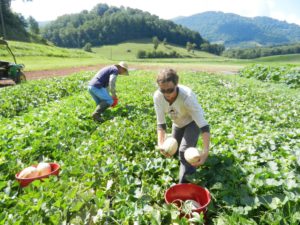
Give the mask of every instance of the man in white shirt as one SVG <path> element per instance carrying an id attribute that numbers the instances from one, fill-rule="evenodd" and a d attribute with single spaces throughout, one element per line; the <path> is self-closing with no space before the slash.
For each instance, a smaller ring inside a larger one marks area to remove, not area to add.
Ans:
<path id="1" fill-rule="evenodd" d="M 197 100 L 197 98 L 190 88 L 178 84 L 178 74 L 172 69 L 165 69 L 158 74 L 157 81 L 159 88 L 154 94 L 154 106 L 157 118 L 157 127 L 158 147 L 161 148 L 166 136 L 166 125 L 165 114 L 169 115 L 172 121 L 172 135 L 177 141 L 179 146 L 178 151 L 180 163 L 179 179 L 179 183 L 184 183 L 188 182 L 186 179 L 186 175 L 195 173 L 197 167 L 205 163 L 208 156 L 210 137 L 210 131 L 209 126 L 204 117 L 204 113 L 200 105 Z M 200 160 L 192 165 L 185 160 L 184 155 L 185 150 L 190 147 L 196 147 L 200 133 L 202 133 L 203 145 L 203 152 Z M 170 158 L 170 155 L 161 150 L 162 154 Z"/>

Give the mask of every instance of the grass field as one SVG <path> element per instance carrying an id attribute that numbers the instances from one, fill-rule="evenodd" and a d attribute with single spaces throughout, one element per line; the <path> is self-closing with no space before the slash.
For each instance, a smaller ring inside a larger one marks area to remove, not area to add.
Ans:
<path id="1" fill-rule="evenodd" d="M 263 63 L 267 63 L 282 64 L 293 64 L 300 65 L 300 54 L 292 54 L 288 55 L 274 56 L 265 57 L 258 59 L 253 60 L 254 62 Z"/>
<path id="2" fill-rule="evenodd" d="M 272 65 L 288 63 L 300 65 L 299 55 L 294 55 L 269 57 L 253 60 L 243 60 L 231 59 L 213 55 L 205 52 L 197 51 L 188 53 L 185 48 L 171 45 L 159 45 L 157 50 L 167 52 L 176 51 L 185 58 L 167 59 L 137 59 L 136 55 L 139 50 L 153 51 L 153 45 L 150 40 L 142 40 L 134 42 L 128 42 L 116 45 L 98 47 L 92 48 L 92 54 L 78 49 L 68 49 L 42 45 L 38 44 L 9 41 L 9 45 L 16 56 L 17 62 L 25 64 L 25 71 L 47 70 L 70 67 L 76 67 L 115 63 L 122 60 L 128 61 L 129 64 L 151 66 L 174 66 L 179 67 L 184 69 L 210 71 L 214 71 L 214 67 L 218 71 L 235 71 L 247 65 L 255 63 L 264 63 Z M 12 61 L 12 59 L 2 47 L 0 49 L 0 56 L 2 60 Z"/>

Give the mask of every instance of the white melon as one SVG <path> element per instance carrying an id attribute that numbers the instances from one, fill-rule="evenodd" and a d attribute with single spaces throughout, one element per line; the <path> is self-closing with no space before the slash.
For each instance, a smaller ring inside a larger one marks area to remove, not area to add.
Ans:
<path id="1" fill-rule="evenodd" d="M 172 156 L 173 155 L 176 153 L 178 146 L 177 140 L 176 139 L 172 137 L 170 137 L 166 138 L 166 139 L 161 147 L 162 149 L 163 150 L 168 154 Z"/>
<path id="2" fill-rule="evenodd" d="M 191 164 L 198 162 L 201 158 L 201 150 L 200 152 L 197 148 L 193 147 L 189 147 L 191 148 L 187 148 L 184 153 L 184 156 L 187 162 Z"/>
<path id="3" fill-rule="evenodd" d="M 39 172 L 39 176 L 42 176 L 50 174 L 52 170 L 51 171 L 51 167 L 49 163 L 48 163 L 43 162 L 39 163 L 37 167 L 37 171 Z"/>
<path id="4" fill-rule="evenodd" d="M 28 167 L 21 171 L 19 175 L 18 174 L 18 178 L 31 178 L 39 176 L 39 172 L 38 172 L 37 168 L 36 168 L 32 166 L 31 166 L 29 167 Z"/>

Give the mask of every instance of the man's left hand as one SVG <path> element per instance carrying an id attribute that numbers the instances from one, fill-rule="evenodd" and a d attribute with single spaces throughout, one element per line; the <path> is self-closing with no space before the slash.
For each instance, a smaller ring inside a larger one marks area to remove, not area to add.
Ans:
<path id="1" fill-rule="evenodd" d="M 191 164 L 192 166 L 197 167 L 198 167 L 204 164 L 206 161 L 208 157 L 208 151 L 203 151 L 201 154 L 201 156 L 199 160 L 199 161 L 196 162 Z"/>

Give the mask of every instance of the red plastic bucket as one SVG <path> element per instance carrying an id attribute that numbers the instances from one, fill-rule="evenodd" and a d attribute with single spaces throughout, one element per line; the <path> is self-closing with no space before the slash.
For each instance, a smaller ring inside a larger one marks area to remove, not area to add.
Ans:
<path id="1" fill-rule="evenodd" d="M 44 178 L 48 178 L 50 175 L 54 175 L 58 176 L 60 167 L 60 165 L 56 163 L 49 163 L 51 167 L 51 173 L 50 173 L 46 175 L 40 176 L 29 178 L 20 178 L 18 177 L 19 175 L 22 171 L 18 172 L 15 176 L 16 180 L 19 182 L 21 187 L 25 187 L 29 185 L 32 182 L 36 180 L 41 180 L 41 182 Z M 33 167 L 37 167 L 37 165 L 32 165 Z"/>
<path id="2" fill-rule="evenodd" d="M 180 211 L 180 217 L 184 217 L 182 216 L 189 218 L 193 216 L 184 214 L 181 210 L 182 201 L 191 200 L 193 200 L 197 202 L 197 203 L 201 206 L 197 208 L 192 210 L 192 212 L 203 213 L 205 218 L 206 218 L 207 207 L 211 201 L 211 197 L 209 192 L 207 189 L 197 185 L 189 183 L 186 183 L 182 184 L 177 184 L 169 188 L 165 193 L 165 200 L 167 204 L 171 204 L 172 203 L 176 205 Z"/>

